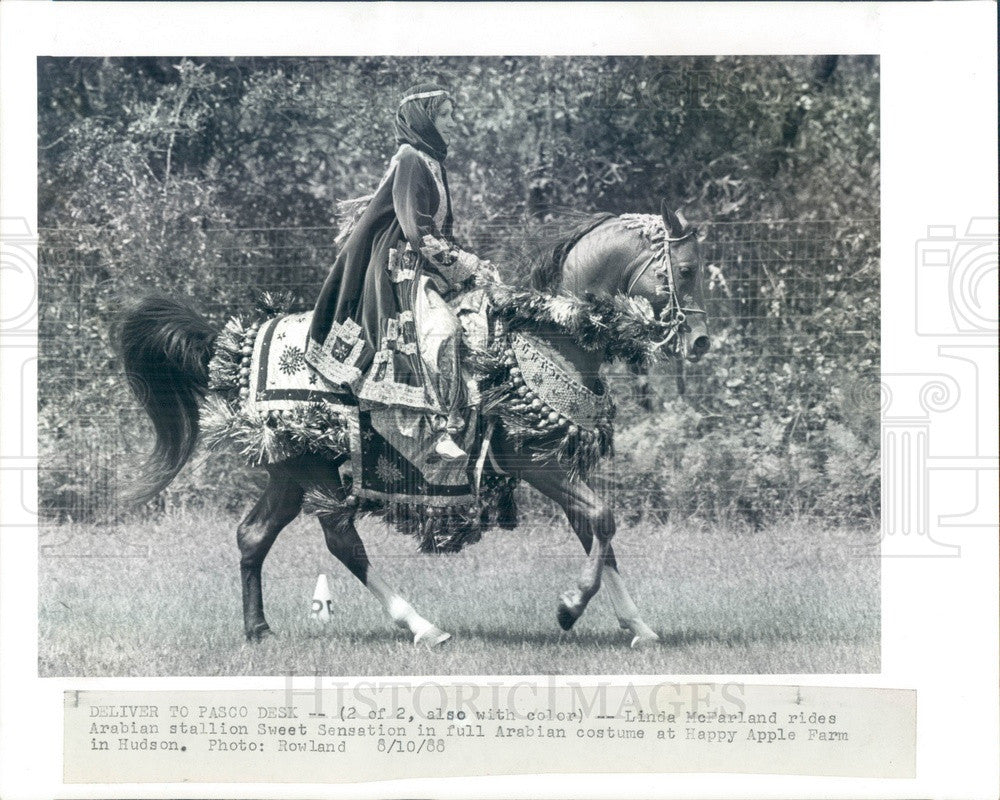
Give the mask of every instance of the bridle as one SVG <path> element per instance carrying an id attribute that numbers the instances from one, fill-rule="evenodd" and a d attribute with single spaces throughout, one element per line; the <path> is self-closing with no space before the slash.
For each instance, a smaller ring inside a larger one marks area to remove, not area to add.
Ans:
<path id="1" fill-rule="evenodd" d="M 686 323 L 687 313 L 703 313 L 700 309 L 683 306 L 675 282 L 670 252 L 671 244 L 687 240 L 697 234 L 693 228 L 678 237 L 671 237 L 661 219 L 662 238 L 658 235 L 652 241 L 653 256 L 637 265 L 632 274 L 623 275 L 622 284 L 626 295 L 631 296 L 633 288 L 653 263 L 658 263 L 656 274 L 664 276 L 668 297 L 667 303 L 658 316 L 664 330 L 664 338 L 652 343 L 653 350 L 666 349 L 668 353 L 683 362 L 681 350 L 681 334 L 689 329 Z"/>

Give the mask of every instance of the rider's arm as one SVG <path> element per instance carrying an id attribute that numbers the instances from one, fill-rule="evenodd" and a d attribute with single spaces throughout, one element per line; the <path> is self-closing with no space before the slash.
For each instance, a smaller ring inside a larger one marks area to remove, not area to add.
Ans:
<path id="1" fill-rule="evenodd" d="M 435 225 L 432 212 L 433 198 L 437 193 L 433 177 L 420 156 L 413 149 L 402 152 L 397 165 L 393 185 L 393 199 L 395 211 L 405 236 L 413 249 L 422 254 L 449 284 L 456 288 L 485 267 L 486 263 L 473 254 L 459 248 L 442 236 Z M 437 201 L 442 204 L 446 199 L 440 196 Z"/>

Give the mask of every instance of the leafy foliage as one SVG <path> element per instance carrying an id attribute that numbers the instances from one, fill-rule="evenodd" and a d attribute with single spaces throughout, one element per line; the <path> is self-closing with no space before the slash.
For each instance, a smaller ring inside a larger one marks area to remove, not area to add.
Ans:
<path id="1" fill-rule="evenodd" d="M 578 57 L 286 59 L 264 58 L 48 58 L 39 60 L 39 201 L 41 273 L 40 435 L 43 461 L 42 503 L 47 509 L 92 508 L 128 467 L 95 461 L 72 465 L 81 441 L 96 438 L 132 449 L 143 433 L 107 344 L 107 330 L 120 299 L 153 290 L 194 297 L 218 323 L 248 303 L 256 288 L 289 290 L 308 308 L 334 255 L 335 201 L 371 192 L 392 152 L 391 113 L 406 86 L 427 78 L 449 85 L 457 96 L 459 128 L 448 161 L 459 239 L 501 265 L 508 280 L 524 279 L 524 256 L 564 211 L 655 211 L 664 195 L 701 224 L 713 323 L 713 354 L 688 374 L 688 399 L 675 399 L 668 374 L 651 378 L 661 403 L 651 418 L 626 403 L 620 416 L 617 470 L 632 469 L 630 481 L 608 484 L 636 510 L 653 505 L 693 514 L 740 516 L 752 522 L 777 511 L 865 518 L 877 512 L 877 421 L 869 387 L 878 368 L 878 60 L 856 57 L 582 58 Z M 182 475 L 174 496 L 239 497 L 251 480 L 233 466 L 203 462 Z"/>

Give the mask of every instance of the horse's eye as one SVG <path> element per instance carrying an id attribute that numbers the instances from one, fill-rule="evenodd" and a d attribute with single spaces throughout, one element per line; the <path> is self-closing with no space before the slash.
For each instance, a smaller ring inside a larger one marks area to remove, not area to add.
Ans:
<path id="1" fill-rule="evenodd" d="M 679 270 L 680 274 L 682 278 L 689 278 L 693 273 L 693 269 L 688 266 L 682 266 Z"/>

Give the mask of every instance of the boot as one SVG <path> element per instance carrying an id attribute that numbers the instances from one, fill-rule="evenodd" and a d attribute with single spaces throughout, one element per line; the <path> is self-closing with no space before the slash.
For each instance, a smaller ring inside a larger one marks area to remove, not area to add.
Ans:
<path id="1" fill-rule="evenodd" d="M 438 440 L 435 446 L 435 453 L 443 459 L 453 460 L 457 459 L 466 458 L 468 454 L 462 449 L 456 443 L 449 433 L 445 432 Z"/>

